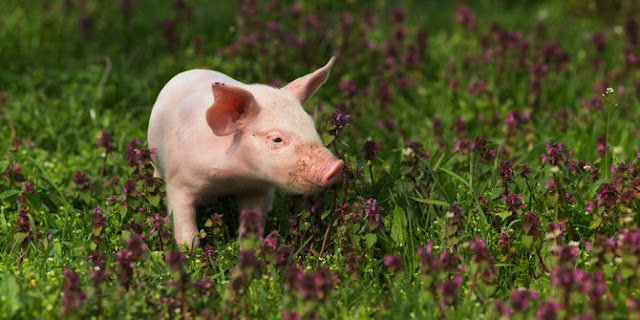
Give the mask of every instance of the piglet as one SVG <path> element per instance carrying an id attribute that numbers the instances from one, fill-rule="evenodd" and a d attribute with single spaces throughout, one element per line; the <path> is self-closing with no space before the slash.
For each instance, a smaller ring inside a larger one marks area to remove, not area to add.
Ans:
<path id="1" fill-rule="evenodd" d="M 275 187 L 299 194 L 310 194 L 333 184 L 339 179 L 343 166 L 343 161 L 335 158 L 323 144 L 314 126 L 314 121 L 301 107 L 328 78 L 335 56 L 324 67 L 297 79 L 280 89 L 262 84 L 244 84 L 220 72 L 197 69 L 181 73 L 172 78 L 160 92 L 151 112 L 148 133 L 149 146 L 157 150 L 152 157 L 156 177 L 161 178 L 166 184 L 168 210 L 173 216 L 175 238 L 179 246 L 197 247 L 199 243 L 195 206 L 201 201 L 211 197 L 234 195 L 238 197 L 240 210 L 259 212 L 263 216 L 271 209 Z"/>

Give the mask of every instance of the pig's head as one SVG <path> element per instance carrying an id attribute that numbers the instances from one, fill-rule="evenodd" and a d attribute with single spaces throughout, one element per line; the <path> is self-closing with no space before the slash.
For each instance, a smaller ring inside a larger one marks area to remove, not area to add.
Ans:
<path id="1" fill-rule="evenodd" d="M 233 135 L 234 142 L 230 150 L 241 163 L 241 167 L 248 168 L 246 174 L 254 176 L 294 193 L 311 193 L 333 184 L 339 180 L 342 171 L 343 161 L 335 158 L 324 146 L 314 126 L 314 121 L 304 110 L 302 106 L 327 79 L 335 59 L 333 56 L 325 66 L 309 74 L 297 79 L 280 89 L 264 85 L 255 84 L 238 87 L 217 83 L 213 85 L 214 104 L 206 110 L 207 121 L 214 134 L 220 136 Z"/>

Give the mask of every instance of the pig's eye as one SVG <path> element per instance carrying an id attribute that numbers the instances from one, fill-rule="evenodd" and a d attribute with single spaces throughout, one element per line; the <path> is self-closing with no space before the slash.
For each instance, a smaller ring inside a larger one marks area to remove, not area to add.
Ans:
<path id="1" fill-rule="evenodd" d="M 281 143 L 283 141 L 282 138 L 278 137 L 273 137 L 275 138 L 271 138 L 272 142 L 277 143 Z"/>

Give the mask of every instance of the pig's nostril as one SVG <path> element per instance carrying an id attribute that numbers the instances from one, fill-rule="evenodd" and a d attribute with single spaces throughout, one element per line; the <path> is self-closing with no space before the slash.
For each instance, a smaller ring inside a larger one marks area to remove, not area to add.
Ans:
<path id="1" fill-rule="evenodd" d="M 342 172 L 343 166 L 344 164 L 342 160 L 338 160 L 336 161 L 334 160 L 332 164 L 329 166 L 322 179 L 322 183 L 324 186 L 328 186 L 332 185 L 337 182 Z"/>

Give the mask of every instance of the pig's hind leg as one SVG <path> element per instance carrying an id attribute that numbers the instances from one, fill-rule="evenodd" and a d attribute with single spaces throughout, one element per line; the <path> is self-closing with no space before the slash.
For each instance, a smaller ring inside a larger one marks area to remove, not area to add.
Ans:
<path id="1" fill-rule="evenodd" d="M 192 249 L 199 246 L 199 234 L 196 223 L 196 213 L 195 209 L 196 197 L 183 188 L 174 186 L 167 184 L 167 191 L 168 207 L 173 216 L 174 228 L 174 235 L 178 246 L 182 247 L 186 244 L 188 248 Z"/>

